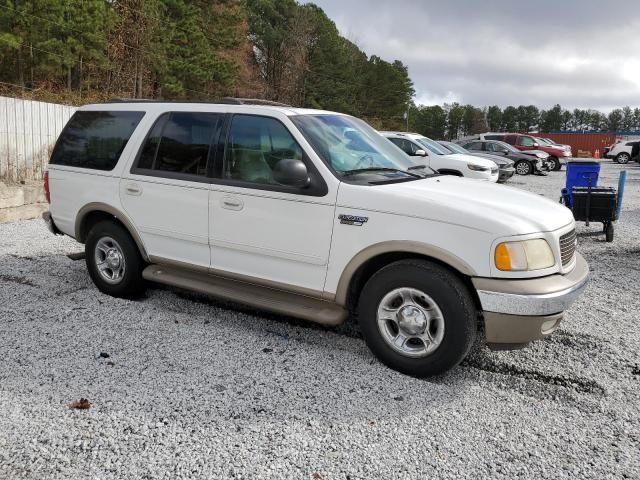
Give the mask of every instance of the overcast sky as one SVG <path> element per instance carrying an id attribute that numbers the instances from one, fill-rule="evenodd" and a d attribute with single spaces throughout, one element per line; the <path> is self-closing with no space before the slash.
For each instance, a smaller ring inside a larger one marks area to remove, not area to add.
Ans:
<path id="1" fill-rule="evenodd" d="M 398 59 L 407 65 L 416 90 L 416 102 L 426 104 L 438 104 L 455 101 L 479 106 L 532 104 L 545 108 L 557 103 L 567 108 L 594 108 L 606 111 L 623 105 L 640 106 L 640 4 L 635 0 L 538 0 L 531 2 L 508 0 L 339 0 L 314 0 L 336 24 L 342 35 L 353 41 L 369 55 L 376 54 L 389 61 Z"/>

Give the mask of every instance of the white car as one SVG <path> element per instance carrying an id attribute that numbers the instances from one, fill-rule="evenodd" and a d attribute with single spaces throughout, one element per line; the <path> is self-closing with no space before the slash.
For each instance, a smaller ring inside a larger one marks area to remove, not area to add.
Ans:
<path id="1" fill-rule="evenodd" d="M 637 152 L 634 152 L 633 148 L 638 145 L 638 140 L 634 141 L 621 141 L 613 145 L 611 149 L 605 154 L 605 158 L 611 158 L 616 162 L 620 164 L 625 164 L 629 162 Z"/>
<path id="2" fill-rule="evenodd" d="M 380 133 L 407 154 L 415 159 L 417 163 L 423 163 L 440 173 L 445 174 L 483 180 L 491 182 L 497 182 L 499 177 L 499 169 L 496 163 L 490 160 L 460 153 L 452 153 L 441 145 L 425 136 L 415 133 L 393 132 L 384 131 Z"/>
<path id="3" fill-rule="evenodd" d="M 575 223 L 571 211 L 554 201 L 521 190 L 439 174 L 416 163 L 366 123 L 349 115 L 277 105 L 267 106 L 235 99 L 234 103 L 196 103 L 124 102 L 82 106 L 71 118 L 56 143 L 45 178 L 45 190 L 51 209 L 43 216 L 52 233 L 65 234 L 85 244 L 86 263 L 90 277 L 101 292 L 117 297 L 137 297 L 153 282 L 209 294 L 216 297 L 335 327 L 354 313 L 370 350 L 385 364 L 409 375 L 424 376 L 441 373 L 457 365 L 468 353 L 480 331 L 490 345 L 510 349 L 547 336 L 557 329 L 564 312 L 585 288 L 589 267 L 576 249 Z M 126 316 L 126 303 L 116 306 Z"/>

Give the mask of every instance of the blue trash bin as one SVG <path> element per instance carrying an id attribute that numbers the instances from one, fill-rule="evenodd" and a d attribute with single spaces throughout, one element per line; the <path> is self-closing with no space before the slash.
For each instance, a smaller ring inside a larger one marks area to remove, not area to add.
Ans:
<path id="1" fill-rule="evenodd" d="M 569 201 L 568 206 L 572 206 L 572 187 L 593 187 L 597 186 L 600 169 L 600 163 L 596 160 L 572 160 L 567 163 L 566 174 L 566 192 L 565 194 Z"/>

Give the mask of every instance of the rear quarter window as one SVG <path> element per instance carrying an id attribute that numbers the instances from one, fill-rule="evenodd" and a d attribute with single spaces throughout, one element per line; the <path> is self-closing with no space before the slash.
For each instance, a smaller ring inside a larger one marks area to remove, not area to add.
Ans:
<path id="1" fill-rule="evenodd" d="M 83 168 L 106 171 L 112 170 L 117 164 L 121 154 L 133 132 L 144 115 L 144 112 L 126 111 L 78 111 L 71 118 L 63 130 L 51 156 L 50 164 Z"/>

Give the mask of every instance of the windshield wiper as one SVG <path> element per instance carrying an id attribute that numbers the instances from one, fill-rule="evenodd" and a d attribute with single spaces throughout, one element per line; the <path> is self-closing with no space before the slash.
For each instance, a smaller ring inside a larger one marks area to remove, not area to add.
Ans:
<path id="1" fill-rule="evenodd" d="M 427 167 L 427 166 L 423 164 L 421 165 L 417 165 L 409 167 L 407 170 L 412 170 L 423 169 Z"/>
<path id="2" fill-rule="evenodd" d="M 417 178 L 422 178 L 420 175 L 404 170 L 392 168 L 380 167 L 369 167 L 371 168 L 357 169 L 353 170 L 349 170 L 342 172 L 342 176 L 349 176 L 360 173 L 371 172 L 386 172 L 401 173 Z"/>

